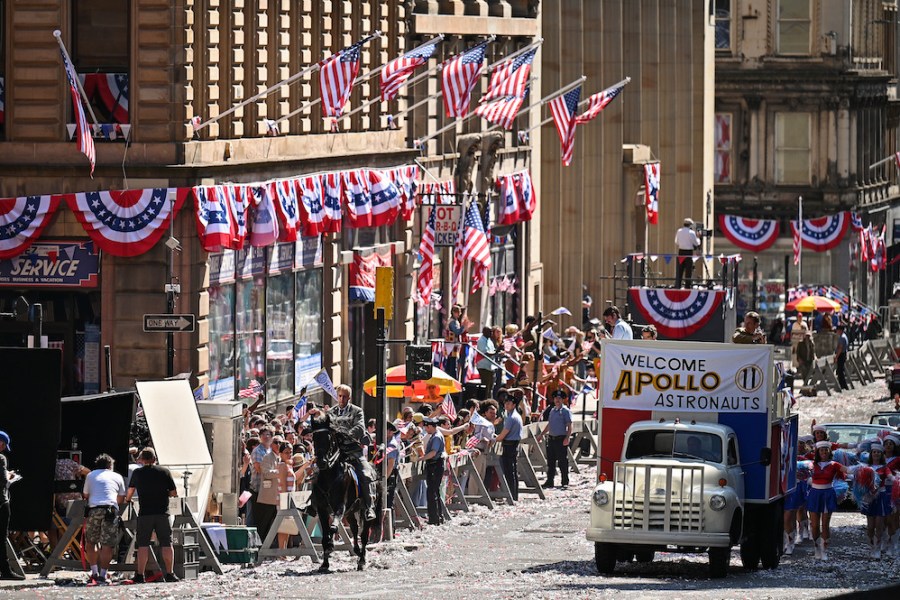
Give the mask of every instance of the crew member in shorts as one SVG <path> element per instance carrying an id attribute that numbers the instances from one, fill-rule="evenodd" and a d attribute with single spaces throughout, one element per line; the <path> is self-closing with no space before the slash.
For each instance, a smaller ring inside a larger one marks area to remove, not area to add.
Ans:
<path id="1" fill-rule="evenodd" d="M 141 451 L 139 458 L 143 466 L 133 472 L 126 497 L 126 502 L 130 502 L 135 493 L 140 498 L 135 545 L 137 549 L 136 568 L 132 583 L 144 583 L 144 572 L 147 564 L 151 537 L 154 532 L 160 545 L 164 566 L 164 581 L 169 582 L 178 582 L 178 577 L 173 573 L 174 553 L 172 545 L 172 532 L 169 520 L 169 498 L 177 496 L 176 486 L 169 470 L 156 464 L 158 458 L 153 448 L 147 447 Z"/>
<path id="2" fill-rule="evenodd" d="M 83 491 L 83 495 L 87 503 L 85 534 L 85 555 L 92 571 L 88 586 L 109 585 L 107 571 L 113 555 L 113 551 L 118 542 L 119 526 L 119 505 L 124 503 L 126 491 L 124 481 L 121 475 L 113 471 L 114 460 L 108 454 L 102 453 L 95 459 L 95 469 L 86 476 Z"/>

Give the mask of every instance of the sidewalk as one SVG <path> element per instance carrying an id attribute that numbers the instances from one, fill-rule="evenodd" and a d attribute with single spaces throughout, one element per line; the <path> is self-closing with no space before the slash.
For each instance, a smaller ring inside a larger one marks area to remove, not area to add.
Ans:
<path id="1" fill-rule="evenodd" d="M 55 579 L 42 578 L 37 574 L 28 574 L 25 581 L 14 581 L 0 580 L 0 590 L 30 589 L 47 587 L 51 587 L 55 585 Z"/>

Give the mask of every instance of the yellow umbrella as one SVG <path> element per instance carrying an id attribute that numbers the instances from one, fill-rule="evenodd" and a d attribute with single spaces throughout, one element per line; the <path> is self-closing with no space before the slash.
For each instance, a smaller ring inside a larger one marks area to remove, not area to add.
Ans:
<path id="1" fill-rule="evenodd" d="M 405 365 L 398 365 L 387 369 L 386 375 L 386 385 L 387 397 L 396 398 L 401 398 L 405 396 L 407 382 Z M 438 394 L 442 395 L 461 392 L 462 386 L 459 381 L 437 367 L 432 367 L 432 375 L 430 379 L 424 381 L 425 386 L 432 385 L 438 385 Z M 364 382 L 364 391 L 371 396 L 375 397 L 376 375 Z"/>
<path id="2" fill-rule="evenodd" d="M 814 311 L 825 312 L 840 311 L 842 307 L 841 304 L 831 299 L 819 296 L 808 296 L 799 300 L 793 301 L 786 306 L 786 310 L 795 310 L 801 312 L 810 312 Z"/>

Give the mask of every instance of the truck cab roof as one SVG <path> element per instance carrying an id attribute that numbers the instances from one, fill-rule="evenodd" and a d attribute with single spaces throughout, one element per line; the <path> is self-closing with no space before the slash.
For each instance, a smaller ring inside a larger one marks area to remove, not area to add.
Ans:
<path id="1" fill-rule="evenodd" d="M 692 431 L 719 435 L 724 437 L 730 434 L 734 434 L 734 430 L 730 426 L 709 422 L 689 422 L 669 420 L 664 421 L 656 420 L 637 421 L 630 425 L 626 434 L 630 434 L 633 430 L 648 430 L 669 429 L 677 431 Z"/>

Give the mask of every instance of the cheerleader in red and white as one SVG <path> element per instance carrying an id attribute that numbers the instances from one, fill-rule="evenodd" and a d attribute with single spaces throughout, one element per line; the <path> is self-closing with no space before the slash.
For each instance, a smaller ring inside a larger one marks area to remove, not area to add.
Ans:
<path id="1" fill-rule="evenodd" d="M 900 518 L 900 483 L 889 480 L 885 488 L 886 495 L 892 510 L 886 515 L 887 539 L 885 551 L 891 556 L 900 556 Z M 896 434 L 889 434 L 882 440 L 886 465 L 893 475 L 893 479 L 900 475 L 900 437 Z"/>
<path id="2" fill-rule="evenodd" d="M 831 442 L 819 440 L 816 444 L 816 457 L 814 461 L 807 500 L 807 509 L 811 522 L 812 534 L 815 541 L 815 559 L 827 560 L 827 548 L 830 537 L 830 523 L 831 513 L 837 509 L 836 495 L 832 484 L 836 478 L 843 478 L 847 471 L 845 466 L 832 460 Z"/>
<path id="3" fill-rule="evenodd" d="M 867 517 L 867 530 L 871 558 L 880 559 L 882 554 L 882 543 L 885 538 L 885 517 L 891 513 L 891 501 L 890 496 L 886 491 L 886 482 L 892 481 L 892 474 L 885 461 L 883 444 L 873 443 L 870 447 L 867 465 L 860 465 L 854 475 L 853 492 L 860 507 L 860 512 Z"/>

